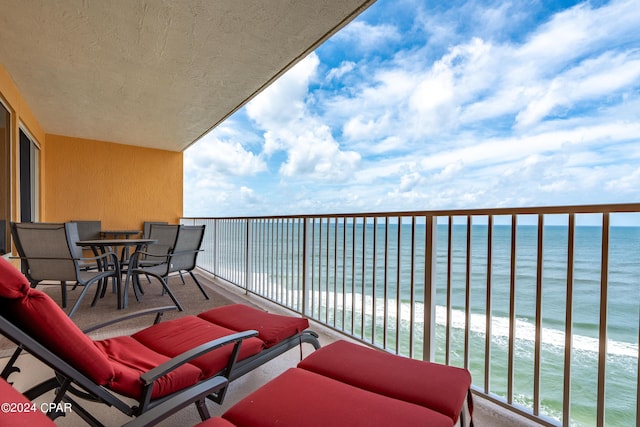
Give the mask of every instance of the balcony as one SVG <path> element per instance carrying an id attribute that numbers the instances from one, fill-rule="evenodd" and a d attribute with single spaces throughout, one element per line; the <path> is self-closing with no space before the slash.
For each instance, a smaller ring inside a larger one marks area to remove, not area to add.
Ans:
<path id="1" fill-rule="evenodd" d="M 640 204 L 616 205 L 361 214 L 230 218 L 183 218 L 183 223 L 206 224 L 205 252 L 199 262 L 201 268 L 234 285 L 249 296 L 255 295 L 304 315 L 343 336 L 405 356 L 466 367 L 473 373 L 475 394 L 512 413 L 543 425 L 632 425 L 638 422 L 638 334 L 640 295 L 638 291 L 640 234 Z"/>
<path id="2" fill-rule="evenodd" d="M 204 283 L 228 301 L 254 303 L 272 311 L 295 312 L 310 318 L 324 345 L 336 339 L 348 339 L 409 357 L 464 367 L 472 372 L 476 400 L 475 425 L 605 426 L 638 424 L 638 346 L 640 295 L 637 288 L 640 275 L 640 204 L 532 208 L 230 218 L 182 218 L 183 223 L 208 225 L 199 266 Z M 241 398 L 295 364 L 301 355 L 294 350 L 233 383 L 224 406 L 210 405 L 212 414 L 219 414 Z M 198 421 L 196 411 L 187 410 L 167 419 L 163 425 L 185 425 L 186 420 Z M 124 423 L 127 418 L 97 404 L 93 409 L 101 420 L 118 415 Z M 59 420 L 60 425 L 84 425 L 81 419 L 71 416 Z M 27 377 L 41 375 L 35 368 Z"/>
<path id="3" fill-rule="evenodd" d="M 621 205 L 234 218 L 182 218 L 182 222 L 208 224 L 206 248 L 200 267 L 212 274 L 215 288 L 229 289 L 233 295 L 300 313 L 326 328 L 325 340 L 345 337 L 395 353 L 469 368 L 474 376 L 475 393 L 479 402 L 478 425 L 498 425 L 498 418 L 481 418 L 500 412 L 510 426 L 516 421 L 547 425 L 633 425 L 640 426 L 638 365 L 640 204 Z M 135 228 L 148 219 L 177 222 L 183 213 L 183 151 L 209 129 L 214 128 L 375 2 L 371 0 L 266 3 L 210 2 L 195 11 L 172 3 L 125 8 L 106 2 L 98 6 L 66 0 L 55 4 L 16 2 L 8 7 L 0 54 L 0 252 L 11 252 L 8 221 L 61 221 L 101 218 L 109 228 Z M 278 367 L 268 368 L 236 385 L 236 393 L 243 394 L 277 374 Z M 131 197 L 132 183 L 149 183 L 142 197 Z M 167 425 L 185 425 L 184 417 L 167 420 Z M 227 16 L 237 17 L 230 32 Z M 71 416 L 59 424 L 74 425 Z M 29 143 L 22 152 L 23 136 Z"/>

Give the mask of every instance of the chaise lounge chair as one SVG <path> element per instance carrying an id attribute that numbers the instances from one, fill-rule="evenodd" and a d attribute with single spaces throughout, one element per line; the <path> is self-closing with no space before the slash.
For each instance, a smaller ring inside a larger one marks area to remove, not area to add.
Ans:
<path id="1" fill-rule="evenodd" d="M 201 423 L 196 427 L 318 427 L 344 425 L 352 427 L 421 426 L 435 427 L 472 426 L 471 375 L 464 369 L 409 359 L 343 341 L 337 341 L 315 352 L 299 363 L 297 368 L 291 368 L 232 406 L 221 417 L 211 418 Z M 186 392 L 184 396 L 178 396 L 129 423 L 124 427 L 144 427 L 151 426 L 187 405 L 180 400 L 189 397 Z"/>
<path id="2" fill-rule="evenodd" d="M 0 333 L 20 346 L 0 374 L 4 380 L 19 369 L 14 365 L 22 349 L 27 351 L 53 369 L 56 376 L 25 392 L 26 398 L 33 399 L 50 390 L 57 389 L 55 401 L 71 403 L 75 412 L 92 425 L 103 425 L 75 401 L 74 396 L 104 402 L 130 416 L 138 416 L 184 390 L 195 390 L 220 404 L 225 396 L 227 379 L 235 379 L 303 342 L 310 343 L 316 348 L 320 347 L 316 334 L 307 330 L 308 321 L 302 318 L 275 315 L 242 305 L 222 307 L 202 313 L 198 316 L 187 316 L 158 324 L 160 314 L 175 307 L 155 309 L 133 314 L 81 331 L 45 293 L 31 288 L 26 278 L 6 260 L 0 258 Z M 140 314 L 156 314 L 156 323 L 130 336 L 122 336 L 96 341 L 85 334 Z M 202 417 L 209 418 L 203 398 L 189 402 L 195 403 Z M 254 321 L 256 331 L 244 327 Z M 119 396 L 136 400 L 133 405 Z"/>

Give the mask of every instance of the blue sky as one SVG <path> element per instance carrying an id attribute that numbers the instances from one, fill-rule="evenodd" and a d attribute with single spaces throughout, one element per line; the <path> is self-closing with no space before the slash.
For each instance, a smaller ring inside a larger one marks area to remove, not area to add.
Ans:
<path id="1" fill-rule="evenodd" d="M 541 1 L 454 1 L 380 0 L 244 107 L 185 152 L 185 216 L 215 216 L 365 212 L 640 202 L 640 0 L 577 2 Z"/>

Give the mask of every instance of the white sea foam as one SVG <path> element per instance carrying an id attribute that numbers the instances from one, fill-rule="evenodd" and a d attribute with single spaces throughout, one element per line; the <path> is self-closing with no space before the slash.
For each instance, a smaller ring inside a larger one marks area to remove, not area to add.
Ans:
<path id="1" fill-rule="evenodd" d="M 623 342 L 607 339 L 607 353 L 615 356 L 638 357 L 638 344 Z M 543 345 L 551 346 L 564 349 L 566 335 L 564 331 L 550 328 L 542 328 L 541 335 Z M 515 340 L 535 341 L 536 333 L 535 325 L 526 320 L 515 318 Z M 597 353 L 600 341 L 596 338 L 572 334 L 572 349 L 592 353 Z M 505 317 L 493 317 L 491 323 L 491 337 L 498 337 L 509 338 L 509 319 Z M 475 333 L 486 334 L 486 319 L 484 315 L 478 314 L 470 314 L 470 330 Z M 451 327 L 463 329 L 465 325 L 465 312 L 458 310 L 452 310 L 451 317 Z M 446 307 L 436 306 L 436 322 L 440 325 L 446 325 Z"/>
<path id="2" fill-rule="evenodd" d="M 551 351 L 563 352 L 565 345 L 565 331 L 543 327 L 541 333 L 543 347 Z M 638 344 L 607 339 L 607 354 L 614 356 L 620 356 L 634 358 L 638 358 Z M 572 334 L 572 350 L 588 353 L 597 358 L 599 346 L 598 338 Z M 536 326 L 527 320 L 515 318 L 515 336 L 516 342 L 521 341 L 534 342 L 536 335 Z M 505 317 L 493 316 L 491 323 L 491 335 L 493 340 L 505 342 L 509 336 L 509 318 Z M 486 317 L 482 314 L 470 314 L 470 331 L 482 335 L 486 335 Z M 355 305 L 352 310 L 353 295 L 349 293 L 345 295 L 347 311 L 353 311 L 355 318 L 362 316 L 363 303 L 360 294 L 356 294 Z M 454 329 L 463 330 L 466 324 L 464 310 L 452 310 L 450 326 Z M 414 303 L 414 329 L 422 330 L 424 323 L 424 305 L 420 303 Z M 411 307 L 409 303 L 401 303 L 400 308 L 401 327 L 408 327 L 411 316 Z M 397 304 L 395 299 L 388 299 L 386 308 L 389 325 L 396 323 Z M 445 306 L 436 306 L 436 325 L 445 326 L 447 322 L 447 311 Z M 376 298 L 376 322 L 382 324 L 385 313 L 385 301 L 381 298 Z M 371 296 L 365 296 L 364 305 L 364 313 L 370 322 L 373 312 L 373 300 Z M 314 301 L 327 301 L 327 293 L 315 291 L 314 296 Z M 339 293 L 337 311 L 342 309 L 343 296 Z M 328 296 L 330 303 L 333 304 L 334 295 L 331 291 Z"/>
<path id="3" fill-rule="evenodd" d="M 565 345 L 565 332 L 557 329 L 543 327 L 541 333 L 542 341 L 544 348 L 550 351 L 563 352 Z M 638 344 L 607 339 L 607 355 L 634 358 L 638 358 Z M 572 349 L 596 357 L 599 350 L 599 338 L 573 334 L 572 339 Z M 524 341 L 534 343 L 536 335 L 536 326 L 525 319 L 515 318 L 515 333 L 516 343 Z M 509 336 L 509 317 L 492 316 L 491 331 L 492 340 L 505 343 Z M 334 310 L 342 310 L 343 294 L 337 294 L 337 306 L 333 307 L 335 297 L 334 293 L 316 290 L 313 294 L 314 301 L 330 302 L 330 312 Z M 355 294 L 355 306 L 351 307 L 354 296 L 350 293 L 344 293 L 347 311 L 353 311 L 354 317 L 358 319 L 362 314 L 363 304 L 360 293 Z M 470 331 L 482 335 L 486 335 L 486 320 L 484 314 L 471 313 L 470 318 Z M 274 290 L 275 294 L 271 296 L 280 302 L 298 301 L 299 291 L 290 289 Z M 464 310 L 452 310 L 450 326 L 455 330 L 463 330 L 466 324 Z M 424 323 L 424 305 L 418 301 L 414 306 L 414 329 L 421 331 Z M 395 324 L 396 320 L 397 304 L 395 298 L 389 298 L 386 302 L 387 318 L 388 324 Z M 409 321 L 411 317 L 411 307 L 409 303 L 402 302 L 400 306 L 401 327 L 409 327 Z M 382 325 L 385 315 L 385 299 L 376 297 L 376 322 Z M 446 307 L 442 306 L 436 306 L 436 325 L 445 326 L 447 322 Z M 364 313 L 370 323 L 373 312 L 373 298 L 366 294 L 364 302 Z M 253 273 L 254 283 L 265 283 L 266 276 Z"/>

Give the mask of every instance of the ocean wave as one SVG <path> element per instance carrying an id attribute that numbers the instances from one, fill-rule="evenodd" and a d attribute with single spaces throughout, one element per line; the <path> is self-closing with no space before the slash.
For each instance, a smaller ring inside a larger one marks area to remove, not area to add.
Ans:
<path id="1" fill-rule="evenodd" d="M 607 353 L 611 355 L 637 358 L 638 354 L 638 344 L 607 339 Z M 574 350 L 597 354 L 599 346 L 599 339 L 587 336 L 572 334 L 572 346 Z M 536 332 L 536 326 L 525 319 L 515 318 L 515 339 L 535 342 Z M 544 345 L 552 346 L 564 350 L 566 335 L 564 331 L 543 327 L 541 333 L 542 341 Z M 510 329 L 509 324 L 509 318 L 503 317 L 493 317 L 491 323 L 491 336 L 508 338 Z M 478 314 L 471 314 L 470 323 L 470 331 L 486 335 L 486 319 L 484 315 Z M 466 324 L 464 311 L 452 310 L 451 323 L 452 328 L 464 329 Z M 446 325 L 446 307 L 436 306 L 436 323 L 440 325 Z"/>
<path id="2" fill-rule="evenodd" d="M 543 327 L 541 332 L 542 342 L 546 349 L 558 352 L 563 352 L 565 347 L 565 331 L 556 329 Z M 638 344 L 607 339 L 607 355 L 638 358 Z M 355 295 L 356 306 L 351 307 L 353 299 L 352 294 L 345 294 L 347 305 L 347 310 L 353 312 L 354 317 L 360 317 L 364 306 L 364 314 L 371 320 L 374 305 L 372 296 L 365 296 L 364 305 L 360 294 Z M 599 339 L 582 335 L 572 334 L 572 350 L 587 353 L 597 357 L 599 349 Z M 520 341 L 535 342 L 536 326 L 524 318 L 515 318 L 515 336 L 516 342 Z M 491 333 L 492 339 L 508 339 L 510 329 L 508 317 L 494 316 L 491 322 Z M 482 335 L 486 335 L 486 317 L 482 314 L 471 313 L 470 318 L 470 331 Z M 466 325 L 465 311 L 455 309 L 451 311 L 451 320 L 450 325 L 453 329 L 464 330 Z M 424 324 L 424 305 L 416 301 L 413 316 L 415 329 L 421 329 Z M 410 303 L 400 302 L 400 324 L 408 328 L 408 321 L 411 317 L 411 307 Z M 388 298 L 386 308 L 389 323 L 395 323 L 398 309 L 397 300 Z M 447 312 L 446 307 L 437 305 L 436 310 L 436 325 L 447 326 Z M 381 298 L 376 298 L 376 322 L 382 323 L 385 315 L 385 300 Z M 334 294 L 316 291 L 313 299 L 324 301 L 334 301 Z M 337 310 L 341 310 L 343 296 L 339 293 Z"/>

